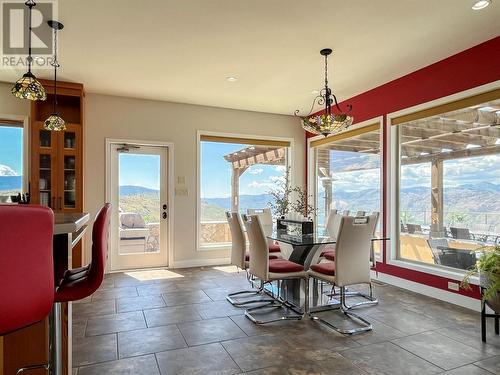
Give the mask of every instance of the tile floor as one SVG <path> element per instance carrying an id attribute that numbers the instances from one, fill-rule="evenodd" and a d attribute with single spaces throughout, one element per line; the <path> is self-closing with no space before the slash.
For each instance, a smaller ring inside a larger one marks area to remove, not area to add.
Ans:
<path id="1" fill-rule="evenodd" d="M 108 275 L 99 290 L 91 297 L 74 304 L 73 341 L 74 373 L 79 375 L 124 374 L 132 375 L 237 374 L 373 374 L 420 374 L 483 375 L 500 374 L 500 337 L 493 334 L 493 324 L 489 327 L 487 345 L 480 341 L 478 313 L 387 285 L 375 285 L 374 290 L 381 304 L 357 311 L 373 323 L 374 331 L 350 337 L 341 335 L 316 322 L 306 319 L 299 321 L 284 321 L 263 326 L 257 326 L 244 317 L 244 309 L 235 308 L 224 300 L 229 292 L 249 288 L 243 272 L 237 273 L 230 267 L 208 267 L 192 269 L 134 272 Z M 334 312 L 326 312 L 321 315 L 340 324 L 352 324 Z"/>

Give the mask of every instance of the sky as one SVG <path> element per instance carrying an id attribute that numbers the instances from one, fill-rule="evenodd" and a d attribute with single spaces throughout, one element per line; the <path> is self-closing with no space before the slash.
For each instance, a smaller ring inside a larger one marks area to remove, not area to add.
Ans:
<path id="1" fill-rule="evenodd" d="M 23 129 L 18 127 L 4 126 L 0 126 L 0 166 L 6 166 L 13 170 L 16 175 L 22 175 L 22 153 L 23 133 Z M 2 170 L 7 170 L 7 168 L 0 168 Z"/>
<path id="2" fill-rule="evenodd" d="M 201 142 L 201 194 L 202 198 L 210 198 L 231 197 L 231 165 L 223 157 L 224 155 L 238 151 L 249 146 L 242 144 L 223 143 L 209 142 Z M 240 178 L 240 195 L 257 195 L 264 194 L 276 186 L 275 182 L 284 175 L 285 167 L 259 164 L 251 167 L 244 172 Z"/>
<path id="3" fill-rule="evenodd" d="M 140 186 L 152 189 L 159 190 L 160 186 L 160 182 L 159 178 L 160 174 L 160 155 L 154 155 L 136 154 L 128 153 L 119 153 L 119 185 L 122 186 L 127 185 Z"/>

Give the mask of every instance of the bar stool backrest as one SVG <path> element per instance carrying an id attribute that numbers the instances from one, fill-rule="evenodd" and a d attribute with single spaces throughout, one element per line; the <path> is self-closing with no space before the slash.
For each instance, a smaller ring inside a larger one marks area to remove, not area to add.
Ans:
<path id="1" fill-rule="evenodd" d="M 0 335 L 28 326 L 45 318 L 49 313 L 53 305 L 55 289 L 53 255 L 54 214 L 50 208 L 36 205 L 24 206 L 16 205 L 8 206 L 0 206 Z"/>
<path id="2" fill-rule="evenodd" d="M 243 215 L 243 220 L 249 241 L 249 273 L 257 277 L 265 283 L 269 278 L 269 250 L 267 240 L 265 235 L 258 215 Z"/>
<path id="3" fill-rule="evenodd" d="M 92 232 L 92 259 L 88 277 L 89 281 L 95 288 L 96 291 L 101 284 L 104 277 L 105 268 L 108 255 L 107 248 L 108 244 L 109 224 L 111 209 L 111 203 L 106 203 L 100 210 L 97 215 L 94 222 Z"/>
<path id="4" fill-rule="evenodd" d="M 239 213 L 235 212 L 226 212 L 226 215 L 230 230 L 232 242 L 231 255 L 231 264 L 236 266 L 241 269 L 245 269 L 246 243 L 245 237 Z"/>
<path id="5" fill-rule="evenodd" d="M 258 215 L 262 226 L 272 226 L 273 224 L 272 214 L 270 209 L 268 208 L 264 208 L 262 209 L 247 209 L 247 214 L 250 215 Z"/>
<path id="6" fill-rule="evenodd" d="M 341 218 L 340 229 L 336 244 L 335 257 L 335 281 L 336 285 L 341 286 L 370 282 L 370 257 L 373 233 L 376 222 L 376 215 L 371 215 L 362 217 L 353 217 L 349 216 Z"/>

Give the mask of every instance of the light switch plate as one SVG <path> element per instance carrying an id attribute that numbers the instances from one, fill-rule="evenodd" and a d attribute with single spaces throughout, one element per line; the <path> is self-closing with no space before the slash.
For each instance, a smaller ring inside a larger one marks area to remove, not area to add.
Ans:
<path id="1" fill-rule="evenodd" d="M 178 196 L 188 196 L 188 189 L 186 188 L 175 188 L 175 195 Z"/>

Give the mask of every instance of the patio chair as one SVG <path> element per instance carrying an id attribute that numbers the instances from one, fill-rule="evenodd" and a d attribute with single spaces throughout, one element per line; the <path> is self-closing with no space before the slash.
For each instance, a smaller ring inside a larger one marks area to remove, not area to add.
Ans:
<path id="1" fill-rule="evenodd" d="M 468 228 L 464 228 L 450 227 L 450 230 L 453 238 L 456 239 L 469 240 L 473 240 L 475 239 L 473 234 L 471 234 Z"/>
<path id="2" fill-rule="evenodd" d="M 409 234 L 421 234 L 422 232 L 422 228 L 420 224 L 409 224 L 409 222 L 406 226 Z"/>
<path id="3" fill-rule="evenodd" d="M 441 264 L 441 261 L 440 256 L 442 253 L 442 251 L 438 249 L 438 245 L 440 247 L 448 247 L 448 240 L 444 238 L 438 238 L 436 239 L 428 239 L 427 242 L 429 247 L 430 247 L 435 264 Z"/>

